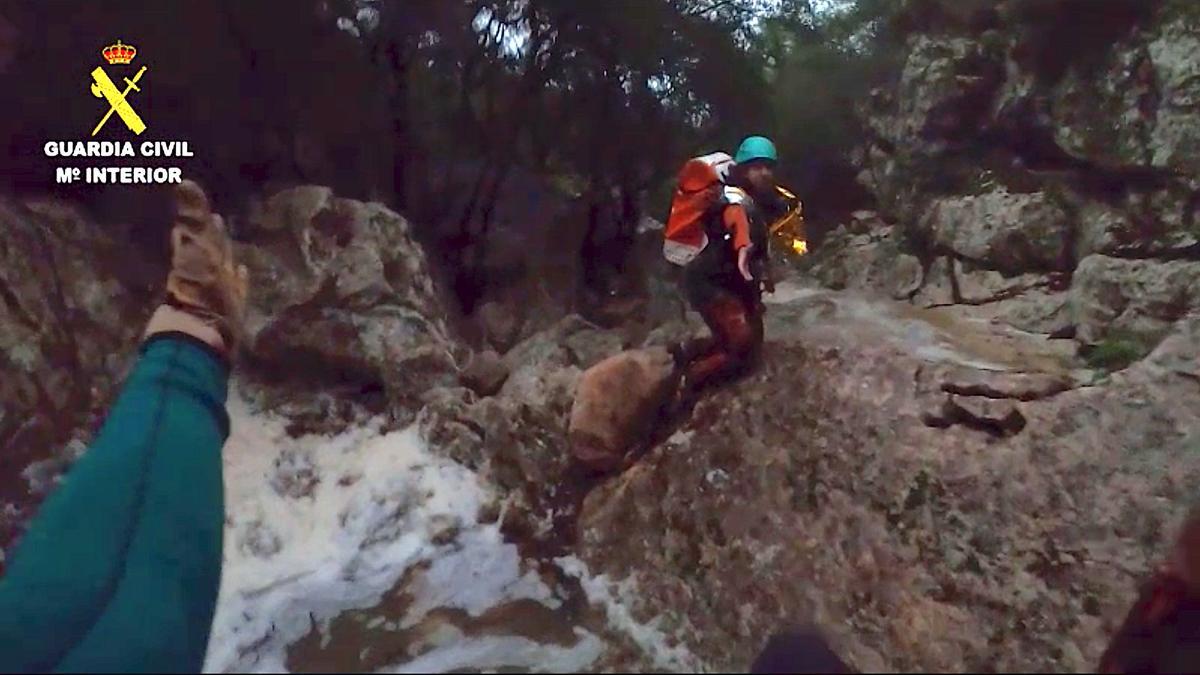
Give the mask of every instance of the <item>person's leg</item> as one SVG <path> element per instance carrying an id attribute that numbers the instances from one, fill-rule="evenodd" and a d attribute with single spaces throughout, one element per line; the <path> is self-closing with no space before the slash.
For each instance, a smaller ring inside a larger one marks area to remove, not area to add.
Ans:
<path id="1" fill-rule="evenodd" d="M 176 190 L 177 214 L 172 236 L 173 258 L 167 281 L 167 301 L 155 311 L 146 329 L 142 353 L 95 440 L 35 517 L 0 585 L 0 669 L 8 671 L 199 671 L 203 664 L 220 578 L 224 513 L 220 452 L 230 425 L 224 409 L 229 360 L 240 334 L 247 284 L 245 269 L 233 263 L 232 245 L 199 186 L 187 180 Z"/>
<path id="2" fill-rule="evenodd" d="M 35 517 L 0 585 L 0 667 L 7 671 L 87 670 L 114 671 L 201 668 L 218 587 L 222 548 L 223 506 L 220 451 L 229 429 L 224 407 L 228 369 L 207 345 L 189 336 L 169 332 L 149 341 L 96 439 Z"/>
<path id="3" fill-rule="evenodd" d="M 726 292 L 717 294 L 704 309 L 702 314 L 713 333 L 713 346 L 708 352 L 691 361 L 687 367 L 684 376 L 687 386 L 697 392 L 711 385 L 741 372 L 750 364 L 761 340 L 761 322 L 737 295 Z"/>

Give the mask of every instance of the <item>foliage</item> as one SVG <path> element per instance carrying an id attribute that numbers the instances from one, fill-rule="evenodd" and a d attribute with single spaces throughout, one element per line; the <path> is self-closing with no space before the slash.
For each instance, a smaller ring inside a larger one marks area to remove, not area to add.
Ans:
<path id="1" fill-rule="evenodd" d="M 1091 368 L 1112 371 L 1122 370 L 1145 356 L 1149 350 L 1142 340 L 1132 335 L 1120 334 L 1112 334 L 1086 351 L 1085 359 Z"/>
<path id="2" fill-rule="evenodd" d="M 156 74 L 139 102 L 155 120 L 156 138 L 188 138 L 205 156 L 201 176 L 223 200 L 240 199 L 285 183 L 331 184 L 342 195 L 385 200 L 443 237 L 450 266 L 468 266 L 471 244 L 485 237 L 508 178 L 530 174 L 577 197 L 590 215 L 586 228 L 615 230 L 609 240 L 627 243 L 640 211 L 662 215 L 671 178 L 685 157 L 718 149 L 731 151 L 746 134 L 763 133 L 777 138 L 783 155 L 780 172 L 789 186 L 824 196 L 808 209 L 809 219 L 820 218 L 822 204 L 845 202 L 840 208 L 856 208 L 866 196 L 855 186 L 848 154 L 861 135 L 853 110 L 899 53 L 890 22 L 895 3 L 883 0 L 840 0 L 840 12 L 819 12 L 830 0 L 271 0 L 194 2 L 171 14 L 150 0 L 93 3 L 65 16 L 46 3 L 6 4 L 0 13 L 21 32 L 19 67 L 0 71 L 0 83 L 23 94 L 0 125 L 16 164 L 2 178 L 10 189 L 39 189 L 54 174 L 38 147 L 47 138 L 73 138 L 93 116 L 72 87 L 30 88 L 24 83 L 60 81 L 64 73 L 83 72 L 96 57 L 78 44 L 64 45 L 62 35 L 91 46 L 118 37 L 137 43 Z"/>

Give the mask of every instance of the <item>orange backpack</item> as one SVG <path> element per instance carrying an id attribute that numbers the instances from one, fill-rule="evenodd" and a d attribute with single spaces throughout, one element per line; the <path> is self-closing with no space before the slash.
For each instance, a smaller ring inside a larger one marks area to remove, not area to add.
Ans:
<path id="1" fill-rule="evenodd" d="M 691 159 L 685 163 L 679 173 L 668 219 L 664 232 L 664 257 L 673 264 L 683 266 L 691 262 L 708 245 L 708 237 L 705 231 L 705 218 L 724 201 L 724 182 L 733 161 L 729 155 L 719 152 Z"/>

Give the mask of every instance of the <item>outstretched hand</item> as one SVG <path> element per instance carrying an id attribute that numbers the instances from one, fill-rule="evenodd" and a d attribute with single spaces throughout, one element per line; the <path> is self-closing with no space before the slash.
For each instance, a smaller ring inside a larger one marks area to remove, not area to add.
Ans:
<path id="1" fill-rule="evenodd" d="M 749 282 L 753 280 L 753 275 L 750 269 L 750 254 L 754 244 L 741 248 L 738 252 L 738 269 L 745 281 Z"/>

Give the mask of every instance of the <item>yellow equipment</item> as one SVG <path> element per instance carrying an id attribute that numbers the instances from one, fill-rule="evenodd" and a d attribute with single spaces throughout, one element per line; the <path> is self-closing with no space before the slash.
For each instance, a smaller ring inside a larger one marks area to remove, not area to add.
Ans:
<path id="1" fill-rule="evenodd" d="M 769 226 L 770 234 L 779 238 L 783 248 L 797 255 L 805 255 L 808 251 L 807 239 L 804 230 L 803 205 L 797 196 L 788 190 L 780 186 L 776 186 L 776 190 L 785 201 L 792 205 L 790 210 Z"/>

